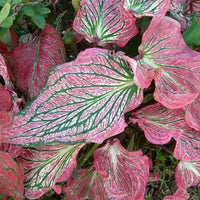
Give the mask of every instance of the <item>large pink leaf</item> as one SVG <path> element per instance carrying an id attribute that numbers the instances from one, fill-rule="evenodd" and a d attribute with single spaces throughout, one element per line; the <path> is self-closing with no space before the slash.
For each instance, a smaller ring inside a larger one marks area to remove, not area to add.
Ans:
<path id="1" fill-rule="evenodd" d="M 186 192 L 188 191 L 182 188 L 178 188 L 174 194 L 172 195 L 165 196 L 163 200 L 187 200 L 189 198 L 189 194 Z"/>
<path id="2" fill-rule="evenodd" d="M 99 149 L 94 153 L 94 165 L 96 170 L 103 179 L 105 183 L 104 185 L 108 194 L 110 198 L 125 200 L 125 199 L 130 200 L 128 199 L 135 200 L 143 200 L 146 184 L 148 180 L 149 170 L 149 164 L 148 157 L 142 154 L 141 150 L 133 152 L 129 152 L 120 144 L 119 140 L 116 139 L 111 142 L 107 142 L 106 145 Z"/>
<path id="3" fill-rule="evenodd" d="M 24 190 L 23 181 L 24 176 L 23 172 L 23 168 L 14 161 L 9 154 L 2 151 L 0 151 L 0 191 L 1 195 L 2 193 L 13 198 L 15 200 L 23 200 L 23 194 Z"/>
<path id="4" fill-rule="evenodd" d="M 200 131 L 200 95 L 198 95 L 198 97 L 190 104 L 188 106 L 186 110 L 186 114 L 185 118 L 190 127 L 194 128 L 195 130 Z"/>
<path id="5" fill-rule="evenodd" d="M 83 199 L 96 200 L 108 200 L 108 197 L 103 184 L 104 184 L 103 180 L 102 179 L 96 171 L 91 168 L 92 169 L 80 169 L 78 172 L 78 178 L 71 177 L 67 182 L 67 186 L 68 187 L 64 188 L 65 195 L 66 193 L 67 200 L 79 200 Z"/>
<path id="6" fill-rule="evenodd" d="M 200 159 L 200 134 L 195 132 L 194 130 L 186 130 L 184 134 L 180 135 L 181 136 L 175 135 L 173 136 L 176 141 L 176 146 L 173 153 L 174 157 L 182 161 L 191 161 L 196 159 Z"/>
<path id="7" fill-rule="evenodd" d="M 197 159 L 192 161 L 186 162 L 181 160 L 176 168 L 175 175 L 176 183 L 177 187 L 179 187 L 185 189 L 186 189 L 192 186 L 196 186 L 199 182 L 200 184 L 200 159 Z"/>
<path id="8" fill-rule="evenodd" d="M 131 11 L 131 12 L 134 16 L 139 18 L 143 16 L 149 16 L 164 17 L 170 6 L 170 0 L 123 0 L 123 6 L 126 10 Z"/>
<path id="9" fill-rule="evenodd" d="M 141 129 L 142 128 L 148 141 L 155 144 L 164 144 L 170 141 L 173 136 L 173 135 L 177 135 L 183 131 L 183 130 L 188 128 L 188 126 L 184 119 L 185 117 L 185 113 L 183 109 L 173 109 L 175 110 L 165 108 L 165 107 L 158 103 L 155 104 L 151 105 L 150 105 L 139 110 L 133 113 L 130 118 L 131 122 L 135 124 L 137 122 Z"/>
<path id="10" fill-rule="evenodd" d="M 19 47 L 15 48 L 13 54 L 14 64 L 14 68 L 16 75 L 18 87 L 23 91 L 28 92 L 29 97 L 32 98 L 38 95 L 40 91 L 47 79 L 50 70 L 56 65 L 64 63 L 65 59 L 65 53 L 63 44 L 58 34 L 54 28 L 47 24 L 44 30 L 38 35 L 37 35 L 29 42 L 21 44 Z"/>
<path id="11" fill-rule="evenodd" d="M 137 29 L 135 25 L 135 18 L 131 17 L 133 16 L 118 7 L 121 6 L 121 0 L 82 0 L 80 3 L 81 7 L 78 11 L 73 23 L 73 26 L 76 31 L 82 35 L 83 35 L 86 40 L 91 43 L 95 43 L 101 46 L 105 46 L 107 44 L 113 44 L 117 45 L 121 47 L 125 46 L 130 39 L 137 34 Z"/>
<path id="12" fill-rule="evenodd" d="M 8 74 L 7 67 L 4 60 L 3 56 L 0 54 L 0 74 L 3 78 L 5 82 L 5 84 L 9 84 L 10 79 Z"/>
<path id="13" fill-rule="evenodd" d="M 67 146 L 65 145 L 53 144 L 49 146 L 44 146 L 31 149 L 26 148 L 22 149 L 20 154 L 16 161 L 22 165 L 25 171 L 25 196 L 28 198 L 35 199 L 40 197 L 46 192 L 52 188 L 58 193 L 61 193 L 61 188 L 55 184 L 58 182 L 66 181 L 68 179 L 76 165 L 76 157 L 80 149 L 84 144 L 69 145 Z"/>
<path id="14" fill-rule="evenodd" d="M 156 18 L 152 19 L 152 21 L 149 27 L 144 34 L 142 39 L 142 43 L 139 48 L 140 55 L 139 56 L 137 62 L 138 63 L 137 67 L 133 67 L 134 72 L 135 76 L 135 83 L 139 86 L 144 88 L 149 86 L 154 77 L 156 87 L 154 97 L 157 101 L 161 103 L 166 107 L 173 109 L 183 107 L 192 102 L 197 96 L 200 90 L 200 80 L 199 76 L 200 70 L 200 55 L 187 47 L 181 35 L 180 30 L 180 24 L 176 21 L 168 17 L 165 17 L 161 20 Z"/>
<path id="15" fill-rule="evenodd" d="M 8 152 L 11 157 L 14 158 L 18 157 L 22 148 L 22 147 L 17 145 L 7 144 L 4 143 L 0 145 L 0 151 Z"/>
<path id="16" fill-rule="evenodd" d="M 102 143 L 105 139 L 115 135 L 123 131 L 126 126 L 124 119 L 124 113 L 137 107 L 142 102 L 142 90 L 135 85 L 133 81 L 133 74 L 129 64 L 126 60 L 126 56 L 120 52 L 112 54 L 107 50 L 93 48 L 85 51 L 79 55 L 76 61 L 58 66 L 52 70 L 46 85 L 38 97 L 16 116 L 12 125 L 4 129 L 4 142 L 9 143 L 25 145 L 37 144 L 41 145 L 45 143 L 58 142 L 71 144 L 83 141 L 90 142 Z"/>

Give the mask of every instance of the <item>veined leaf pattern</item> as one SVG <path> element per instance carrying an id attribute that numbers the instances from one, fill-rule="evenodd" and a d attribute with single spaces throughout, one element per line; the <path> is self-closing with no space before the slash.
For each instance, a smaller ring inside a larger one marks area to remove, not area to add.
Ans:
<path id="1" fill-rule="evenodd" d="M 17 158 L 17 162 L 21 164 L 25 171 L 25 196 L 28 198 L 35 199 L 39 198 L 46 192 L 52 188 L 58 193 L 61 193 L 61 188 L 55 184 L 58 182 L 66 181 L 68 179 L 76 165 L 76 157 L 80 149 L 84 144 L 68 145 L 51 144 L 53 145 L 39 147 L 35 148 L 23 148 L 20 153 L 19 157 Z"/>
<path id="2" fill-rule="evenodd" d="M 8 73 L 7 67 L 4 60 L 3 56 L 0 54 L 0 74 L 3 78 L 5 82 L 5 84 L 9 84 L 10 79 Z"/>
<path id="3" fill-rule="evenodd" d="M 103 180 L 96 171 L 92 168 L 88 169 L 80 169 L 78 172 L 78 178 L 71 177 L 67 182 L 67 186 L 68 187 L 64 188 L 64 191 L 68 200 L 91 199 L 89 200 L 109 200 L 108 196 L 106 192 L 103 184 L 104 184 Z"/>
<path id="4" fill-rule="evenodd" d="M 130 39 L 138 33 L 135 23 L 135 18 L 130 14 L 126 12 L 122 8 L 118 8 L 121 6 L 121 0 L 83 0 L 79 3 L 81 3 L 81 7 L 78 11 L 73 23 L 73 26 L 76 31 L 82 35 L 83 35 L 86 40 L 91 43 L 95 43 L 101 46 L 105 46 L 108 44 L 113 44 L 117 45 L 121 47 L 125 46 Z"/>
<path id="5" fill-rule="evenodd" d="M 103 179 L 105 183 L 104 186 L 105 187 L 109 197 L 114 199 L 133 200 L 144 200 L 144 195 L 146 184 L 148 180 L 149 172 L 149 161 L 147 156 L 143 155 L 141 150 L 133 152 L 129 152 L 120 144 L 119 140 L 116 139 L 111 142 L 107 142 L 106 145 L 101 148 L 96 150 L 94 154 L 94 165 L 96 170 Z"/>
<path id="6" fill-rule="evenodd" d="M 155 144 L 164 144 L 170 141 L 171 139 L 174 135 L 179 135 L 184 129 L 188 129 L 188 126 L 185 120 L 185 113 L 183 109 L 168 109 L 160 104 L 161 103 L 155 103 L 157 104 L 150 105 L 139 110 L 135 112 L 131 115 L 130 119 L 133 124 L 138 123 L 138 124 L 143 130 L 148 141 Z"/>
<path id="7" fill-rule="evenodd" d="M 2 193 L 8 196 L 13 198 L 15 200 L 23 200 L 23 194 L 24 190 L 23 181 L 24 175 L 23 173 L 24 171 L 21 165 L 18 165 L 12 158 L 9 154 L 2 151 L 0 151 L 0 191 L 1 195 Z"/>
<path id="8" fill-rule="evenodd" d="M 124 113 L 133 109 L 140 105 L 143 97 L 141 89 L 134 84 L 133 80 L 134 76 L 129 64 L 126 60 L 126 56 L 119 52 L 113 54 L 107 50 L 93 48 L 85 51 L 79 55 L 76 61 L 58 66 L 51 71 L 50 76 L 44 88 L 38 97 L 23 110 L 17 114 L 12 125 L 3 130 L 4 143 L 8 143 L 19 144 L 27 146 L 36 145 L 43 145 L 48 143 L 57 142 L 65 143 L 69 144 L 83 142 L 89 142 L 102 143 L 105 139 L 115 135 L 123 131 L 126 126 L 124 119 Z"/>
<path id="9" fill-rule="evenodd" d="M 189 196 L 189 194 L 188 194 L 186 189 L 180 188 L 178 188 L 174 194 L 165 196 L 163 200 L 179 200 L 177 199 L 182 200 L 188 200 Z"/>
<path id="10" fill-rule="evenodd" d="M 170 0 L 123 0 L 123 6 L 126 10 L 131 11 L 131 12 L 135 17 L 139 18 L 143 16 L 149 16 L 164 17 L 170 6 Z"/>
<path id="11" fill-rule="evenodd" d="M 23 91 L 28 93 L 29 98 L 32 98 L 38 95 L 41 89 L 44 85 L 47 79 L 50 70 L 56 65 L 61 64 L 65 62 L 65 53 L 64 46 L 58 34 L 54 28 L 47 24 L 45 28 L 38 36 L 36 35 L 31 41 L 26 43 L 22 43 L 21 45 L 14 49 L 13 55 L 14 63 L 14 69 L 17 79 L 17 84 L 19 88 Z"/>
<path id="12" fill-rule="evenodd" d="M 176 183 L 177 187 L 183 188 L 186 189 L 192 186 L 196 186 L 199 182 L 200 184 L 200 160 L 198 159 L 187 162 L 183 161 L 180 161 L 177 167 L 176 166 L 175 175 Z"/>
<path id="13" fill-rule="evenodd" d="M 181 35 L 180 30 L 180 24 L 176 21 L 168 17 L 164 17 L 162 20 L 154 18 L 151 23 L 149 27 L 144 34 L 142 39 L 142 43 L 139 48 L 140 55 L 137 61 L 138 64 L 137 67 L 133 68 L 135 76 L 135 82 L 138 86 L 143 87 L 148 87 L 154 77 L 156 88 L 154 94 L 154 98 L 159 102 L 165 106 L 171 109 L 177 108 L 181 108 L 192 102 L 197 96 L 200 90 L 200 80 L 199 76 L 200 72 L 200 60 L 199 62 L 200 55 L 187 47 Z"/>

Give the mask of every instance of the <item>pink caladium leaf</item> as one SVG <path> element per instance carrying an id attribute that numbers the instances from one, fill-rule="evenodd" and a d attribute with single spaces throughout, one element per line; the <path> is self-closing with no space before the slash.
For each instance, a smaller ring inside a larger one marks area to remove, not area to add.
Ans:
<path id="1" fill-rule="evenodd" d="M 140 55 L 139 56 L 137 62 L 138 63 L 137 67 L 133 67 L 134 72 L 135 76 L 135 82 L 138 86 L 143 87 L 149 87 L 150 83 L 154 79 L 156 87 L 154 94 L 155 99 L 166 107 L 173 109 L 178 108 L 182 108 L 191 103 L 197 96 L 200 90 L 200 80 L 199 76 L 200 70 L 200 56 L 195 52 L 187 47 L 181 35 L 180 28 L 180 24 L 176 21 L 169 17 L 165 17 L 161 20 L 154 17 L 151 22 L 149 27 L 143 35 L 142 42 L 139 48 Z"/>
<path id="2" fill-rule="evenodd" d="M 200 95 L 198 95 L 198 97 L 190 104 L 188 106 L 186 110 L 186 113 L 185 118 L 190 127 L 194 128 L 195 130 L 200 131 Z"/>
<path id="3" fill-rule="evenodd" d="M 189 198 L 189 194 L 186 192 L 188 191 L 182 188 L 178 188 L 175 193 L 171 195 L 165 196 L 163 200 L 187 200 Z"/>
<path id="4" fill-rule="evenodd" d="M 10 197 L 11 197 L 15 200 L 23 200 L 23 191 L 24 193 L 23 179 L 24 177 L 23 170 L 22 166 L 17 164 L 8 153 L 1 151 L 0 152 L 0 191 L 1 195 L 2 193 Z"/>
<path id="5" fill-rule="evenodd" d="M 135 18 L 130 14 L 124 10 L 120 8 L 121 4 L 121 0 L 82 0 L 80 3 L 82 7 L 78 11 L 73 23 L 73 27 L 79 34 L 83 35 L 86 40 L 91 43 L 95 43 L 101 46 L 107 46 L 107 44 L 113 44 L 117 45 L 121 47 L 125 46 L 128 41 L 138 33 L 135 23 Z"/>
<path id="6" fill-rule="evenodd" d="M 123 131 L 126 126 L 124 118 L 124 113 L 133 109 L 140 105 L 142 101 L 142 90 L 134 84 L 133 80 L 134 76 L 129 63 L 123 53 L 120 52 L 112 54 L 110 51 L 96 48 L 92 48 L 80 53 L 76 61 L 57 66 L 52 70 L 49 78 L 45 86 L 39 96 L 23 110 L 17 114 L 12 125 L 3 130 L 4 142 L 29 146 L 34 145 L 41 145 L 54 142 L 58 142 L 70 144 L 81 142 L 89 142 L 102 143 L 105 139 L 118 134 Z"/>
<path id="7" fill-rule="evenodd" d="M 68 145 L 51 144 L 53 145 L 39 147 L 31 149 L 32 148 L 23 148 L 20 153 L 19 157 L 17 158 L 17 162 L 21 164 L 25 171 L 25 196 L 28 198 L 35 199 L 40 197 L 46 192 L 52 188 L 58 193 L 61 193 L 61 188 L 55 184 L 58 182 L 66 181 L 68 179 L 76 165 L 76 157 L 80 149 L 84 144 Z"/>
<path id="8" fill-rule="evenodd" d="M 133 124 L 138 123 L 138 124 L 143 130 L 148 141 L 155 144 L 165 144 L 169 142 L 173 136 L 173 135 L 177 135 L 183 131 L 183 130 L 188 128 L 188 126 L 185 120 L 185 111 L 182 109 L 168 109 L 160 104 L 161 103 L 155 103 L 157 104 L 150 105 L 139 110 L 131 114 L 130 120 Z"/>
<path id="9" fill-rule="evenodd" d="M 182 161 L 191 161 L 196 159 L 200 159 L 200 134 L 196 132 L 194 131 L 196 130 L 190 130 L 189 129 L 188 134 L 186 130 L 185 133 L 181 135 L 175 135 L 173 136 L 176 141 L 176 146 L 173 153 L 174 157 Z"/>
<path id="10" fill-rule="evenodd" d="M 3 56 L 0 54 L 0 74 L 3 78 L 4 79 L 3 82 L 6 82 L 2 85 L 9 84 L 10 80 L 8 73 L 7 67 L 4 60 Z M 1 82 L 3 81 L 1 79 L 0 82 L 2 84 Z"/>
<path id="11" fill-rule="evenodd" d="M 185 161 L 180 161 L 176 168 L 175 173 L 176 185 L 181 188 L 186 189 L 192 186 L 195 186 L 200 183 L 200 160 L 198 157 L 198 159 L 187 162 Z"/>
<path id="12" fill-rule="evenodd" d="M 163 17 L 164 17 L 170 6 L 170 0 L 138 0 L 122 0 L 124 9 L 130 11 L 135 17 L 139 18 L 144 16 Z"/>
<path id="13" fill-rule="evenodd" d="M 19 47 L 15 48 L 13 53 L 14 65 L 14 69 L 16 74 L 17 82 L 18 87 L 23 91 L 27 92 L 30 99 L 38 95 L 40 91 L 47 79 L 50 70 L 56 65 L 64 63 L 65 59 L 65 53 L 64 46 L 58 34 L 54 28 L 47 24 L 45 28 L 39 35 L 37 35 L 29 42 L 21 44 Z"/>
<path id="14" fill-rule="evenodd" d="M 7 144 L 4 143 L 0 145 L 0 151 L 8 152 L 11 157 L 14 158 L 18 157 L 22 148 L 22 147 L 17 145 Z"/>
<path id="15" fill-rule="evenodd" d="M 64 191 L 68 200 L 88 199 L 93 200 L 107 200 L 109 199 L 104 187 L 104 182 L 103 180 L 96 171 L 92 168 L 88 169 L 80 169 L 78 172 L 78 178 L 75 178 L 71 176 L 69 180 L 67 182 L 67 186 L 68 187 L 64 188 Z"/>
<path id="16" fill-rule="evenodd" d="M 119 140 L 116 139 L 111 142 L 107 142 L 105 146 L 95 151 L 94 156 L 94 165 L 96 170 L 103 179 L 105 183 L 104 186 L 110 198 L 127 200 L 131 199 L 132 200 L 143 200 L 146 184 L 148 180 L 149 172 L 149 161 L 147 156 L 143 155 L 141 150 L 133 152 L 129 152 L 120 144 Z"/>

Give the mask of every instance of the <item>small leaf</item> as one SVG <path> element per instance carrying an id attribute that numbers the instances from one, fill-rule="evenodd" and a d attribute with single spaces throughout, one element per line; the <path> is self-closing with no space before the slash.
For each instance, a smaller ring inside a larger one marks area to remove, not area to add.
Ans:
<path id="1" fill-rule="evenodd" d="M 1 25 L 3 21 L 7 18 L 10 12 L 11 6 L 12 5 L 8 2 L 6 3 L 5 4 L 1 10 L 0 13 L 0 25 Z"/>
<path id="2" fill-rule="evenodd" d="M 81 142 L 90 142 L 101 143 L 106 139 L 123 131 L 126 126 L 124 118 L 124 113 L 129 111 L 140 105 L 142 101 L 142 90 L 135 85 L 133 81 L 134 76 L 127 58 L 122 52 L 112 54 L 110 51 L 104 49 L 92 48 L 80 53 L 76 61 L 57 66 L 51 72 L 46 85 L 36 99 L 28 105 L 25 109 L 18 113 L 13 124 L 9 127 L 5 128 L 4 133 L 4 142 L 29 146 L 34 145 L 42 145 L 54 142 L 59 142 L 69 144 Z"/>
<path id="3" fill-rule="evenodd" d="M 96 171 L 91 168 L 89 169 L 82 169 L 78 170 L 78 178 L 74 178 L 72 175 L 71 177 L 67 182 L 67 186 L 64 190 L 67 200 L 90 199 L 88 200 L 109 200 L 107 194 L 103 185 L 103 181 Z"/>
<path id="4" fill-rule="evenodd" d="M 101 46 L 105 46 L 108 44 L 113 44 L 117 45 L 121 47 L 125 46 L 130 39 L 138 33 L 137 29 L 135 25 L 135 18 L 132 17 L 132 15 L 119 8 L 121 4 L 121 0 L 85 0 L 80 2 L 81 3 L 81 7 L 78 11 L 74 20 L 73 24 L 73 28 L 86 39 L 89 43 L 95 43 Z"/>
<path id="5" fill-rule="evenodd" d="M 129 152 L 120 144 L 119 140 L 116 139 L 111 142 L 107 142 L 106 145 L 99 149 L 94 153 L 94 165 L 96 170 L 101 177 L 104 181 L 104 187 L 105 187 L 109 197 L 112 199 L 124 199 L 139 200 L 143 200 L 144 198 L 145 189 L 149 174 L 149 161 L 147 156 L 143 155 L 141 150 L 133 152 Z"/>
<path id="6" fill-rule="evenodd" d="M 14 49 L 13 54 L 14 66 L 14 70 L 16 75 L 18 88 L 23 91 L 28 93 L 29 98 L 32 98 L 38 95 L 40 91 L 47 79 L 50 70 L 56 65 L 63 63 L 65 60 L 65 53 L 64 46 L 58 34 L 54 28 L 47 24 L 44 30 L 40 34 L 39 36 L 36 36 L 29 42 L 24 43 Z"/>
<path id="7" fill-rule="evenodd" d="M 200 23 L 197 18 L 198 17 L 193 17 L 192 23 L 188 29 L 183 33 L 183 37 L 188 46 L 196 45 L 200 45 L 200 34 L 196 34 L 200 32 Z"/>
<path id="8" fill-rule="evenodd" d="M 51 12 L 50 9 L 46 8 L 40 8 L 38 7 L 33 10 L 39 15 L 45 15 Z"/>
<path id="9" fill-rule="evenodd" d="M 18 4 L 22 2 L 22 0 L 12 0 L 11 2 L 12 6 Z"/>
<path id="10" fill-rule="evenodd" d="M 22 165 L 25 171 L 25 197 L 33 199 L 40 198 L 43 194 L 52 188 L 58 193 L 61 192 L 60 188 L 56 184 L 56 183 L 64 181 L 68 179 L 76 165 L 76 157 L 79 151 L 84 144 L 68 145 L 51 144 L 53 145 L 39 147 L 32 149 L 25 148 L 21 150 L 21 152 L 16 161 Z"/>
<path id="11" fill-rule="evenodd" d="M 175 173 L 176 185 L 181 188 L 186 189 L 190 187 L 198 185 L 199 182 L 200 184 L 200 160 L 198 159 L 187 162 L 182 161 L 181 160 L 176 168 Z"/>
<path id="12" fill-rule="evenodd" d="M 11 17 L 7 17 L 0 25 L 0 27 L 5 28 L 10 28 L 12 26 L 14 18 L 13 16 L 9 16 Z"/>
<path id="13" fill-rule="evenodd" d="M 165 107 L 158 103 L 155 104 L 151 105 L 150 105 L 139 110 L 135 112 L 131 115 L 130 119 L 133 124 L 138 123 L 139 127 L 142 128 L 148 141 L 154 144 L 165 144 L 169 142 L 173 136 L 173 135 L 177 135 L 178 133 L 182 132 L 182 129 L 188 128 L 188 126 L 184 119 L 185 115 L 185 113 L 183 109 L 173 109 L 175 110 L 165 108 Z"/>
<path id="14" fill-rule="evenodd" d="M 32 6 L 24 6 L 22 9 L 25 15 L 32 17 L 36 14 L 35 13 L 34 10 Z"/>
<path id="15" fill-rule="evenodd" d="M 170 6 L 170 0 L 145 0 L 147 1 L 141 0 L 122 0 L 124 9 L 130 11 L 135 17 L 139 18 L 144 16 L 163 17 L 164 17 Z"/>
<path id="16" fill-rule="evenodd" d="M 23 190 L 24 192 L 23 179 L 24 177 L 23 170 L 22 166 L 18 165 L 11 157 L 9 154 L 4 152 L 0 151 L 0 193 L 2 193 L 13 198 L 15 200 L 23 200 Z"/>
<path id="17" fill-rule="evenodd" d="M 172 195 L 165 196 L 163 200 L 188 200 L 189 198 L 189 194 L 186 192 L 188 191 L 182 188 L 178 188 L 174 194 Z"/>
<path id="18" fill-rule="evenodd" d="M 34 14 L 36 15 L 32 16 L 32 19 L 36 26 L 40 28 L 40 29 L 44 29 L 45 27 L 45 18 L 42 16 Z"/>

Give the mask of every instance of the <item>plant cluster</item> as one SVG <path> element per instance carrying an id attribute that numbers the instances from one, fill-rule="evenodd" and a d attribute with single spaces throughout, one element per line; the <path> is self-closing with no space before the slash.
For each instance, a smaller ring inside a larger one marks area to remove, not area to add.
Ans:
<path id="1" fill-rule="evenodd" d="M 154 183 L 159 180 L 164 184 L 166 180 L 165 175 L 159 174 L 159 170 L 167 171 L 166 161 L 176 166 L 175 173 L 175 189 L 172 193 L 165 196 L 163 200 L 180 200 L 189 199 L 188 188 L 199 185 L 200 179 L 200 44 L 200 1 L 190 0 L 76 0 L 69 1 L 43 0 L 1 0 L 0 5 L 0 156 L 0 199 L 6 199 L 10 197 L 17 200 L 41 198 L 52 189 L 64 199 L 69 200 L 80 200 L 84 199 L 97 200 L 139 200 L 148 199 L 147 187 L 149 183 Z M 163 155 L 162 151 L 168 152 Z"/>

